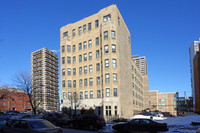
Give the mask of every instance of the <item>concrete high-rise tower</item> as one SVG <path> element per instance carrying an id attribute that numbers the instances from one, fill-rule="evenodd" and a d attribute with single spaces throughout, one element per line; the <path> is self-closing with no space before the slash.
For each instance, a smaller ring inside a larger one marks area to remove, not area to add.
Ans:
<path id="1" fill-rule="evenodd" d="M 140 57 L 137 55 L 133 56 L 132 57 L 133 62 L 134 61 L 136 65 L 140 70 L 143 75 L 147 75 L 147 64 L 146 57 L 144 56 Z"/>
<path id="2" fill-rule="evenodd" d="M 41 48 L 43 49 L 40 49 L 31 53 L 31 78 L 33 94 L 37 99 L 41 100 L 41 102 L 38 109 L 42 109 L 48 111 L 57 111 L 59 110 L 59 106 L 58 83 L 58 56 L 54 53 L 46 48 Z"/>
<path id="3" fill-rule="evenodd" d="M 192 94 L 193 100 L 194 110 L 195 108 L 195 94 L 194 79 L 194 70 L 193 61 L 197 51 L 199 51 L 200 37 L 198 41 L 195 41 L 190 45 L 189 49 L 190 59 L 190 68 L 191 78 L 191 82 Z"/>

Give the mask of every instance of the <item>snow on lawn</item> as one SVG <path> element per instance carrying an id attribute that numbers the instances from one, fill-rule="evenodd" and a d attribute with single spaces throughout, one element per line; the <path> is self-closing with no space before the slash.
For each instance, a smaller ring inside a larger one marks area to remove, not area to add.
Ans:
<path id="1" fill-rule="evenodd" d="M 200 129 L 200 125 L 196 126 L 190 125 L 192 121 L 195 122 L 200 122 L 200 116 L 185 116 L 183 117 L 168 117 L 168 118 L 164 120 L 158 121 L 157 122 L 163 123 L 167 123 L 169 130 L 169 131 L 163 133 L 196 133 L 196 131 L 199 127 Z M 112 133 L 115 131 L 112 129 L 112 125 L 114 124 L 106 124 L 106 127 L 102 128 L 104 129 L 99 130 L 99 133 Z"/>
<path id="2" fill-rule="evenodd" d="M 200 122 L 200 116 L 186 116 L 182 117 L 170 117 L 167 119 L 162 121 L 158 121 L 156 122 L 167 123 L 169 130 L 170 131 L 164 133 L 168 133 L 173 132 L 186 133 L 196 133 L 196 131 L 199 127 L 200 129 L 200 125 L 196 126 L 190 125 L 192 121 L 193 122 Z"/>

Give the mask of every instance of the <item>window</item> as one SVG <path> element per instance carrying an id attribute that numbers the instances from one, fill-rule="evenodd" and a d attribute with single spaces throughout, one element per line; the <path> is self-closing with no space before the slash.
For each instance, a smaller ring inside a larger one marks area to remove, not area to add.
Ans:
<path id="1" fill-rule="evenodd" d="M 2 105 L 6 105 L 6 103 L 2 103 Z"/>
<path id="2" fill-rule="evenodd" d="M 108 68 L 109 66 L 109 59 L 105 59 L 105 68 Z"/>
<path id="3" fill-rule="evenodd" d="M 76 92 L 74 92 L 73 95 L 74 99 L 76 99 Z"/>
<path id="4" fill-rule="evenodd" d="M 75 29 L 73 29 L 72 32 L 73 36 L 75 36 Z"/>
<path id="5" fill-rule="evenodd" d="M 63 33 L 63 37 L 64 37 L 68 36 L 68 31 Z"/>
<path id="6" fill-rule="evenodd" d="M 117 112 L 117 106 L 114 106 L 115 111 L 115 115 L 116 117 L 118 113 Z"/>
<path id="7" fill-rule="evenodd" d="M 12 106 L 15 106 L 15 104 L 12 104 Z"/>
<path id="8" fill-rule="evenodd" d="M 76 88 L 76 80 L 74 80 L 73 83 L 73 87 Z"/>
<path id="9" fill-rule="evenodd" d="M 83 99 L 83 92 L 80 92 L 80 99 Z"/>
<path id="10" fill-rule="evenodd" d="M 114 69 L 115 67 L 116 69 L 117 65 L 116 59 L 112 59 L 112 63 Z"/>
<path id="11" fill-rule="evenodd" d="M 70 64 L 71 64 L 71 57 L 67 57 L 67 63 Z"/>
<path id="12" fill-rule="evenodd" d="M 97 98 L 101 98 L 101 91 L 99 90 L 97 90 Z"/>
<path id="13" fill-rule="evenodd" d="M 108 31 L 105 31 L 104 34 L 104 40 L 107 40 L 108 38 Z"/>
<path id="14" fill-rule="evenodd" d="M 84 79 L 84 86 L 87 86 L 87 79 L 88 78 Z"/>
<path id="15" fill-rule="evenodd" d="M 84 74 L 87 74 L 87 66 L 84 66 Z"/>
<path id="16" fill-rule="evenodd" d="M 97 85 L 100 85 L 100 77 L 97 77 Z"/>
<path id="17" fill-rule="evenodd" d="M 64 77 L 65 73 L 65 69 L 62 69 L 62 74 Z"/>
<path id="18" fill-rule="evenodd" d="M 67 52 L 71 53 L 69 52 L 71 52 L 71 46 L 69 45 L 67 45 Z"/>
<path id="19" fill-rule="evenodd" d="M 84 56 L 84 61 L 87 61 L 87 53 L 85 53 Z"/>
<path id="20" fill-rule="evenodd" d="M 72 69 L 68 68 L 68 75 L 71 75 L 71 70 Z"/>
<path id="21" fill-rule="evenodd" d="M 62 86 L 65 87 L 65 80 L 62 81 Z"/>
<path id="22" fill-rule="evenodd" d="M 77 63 L 76 62 L 76 57 L 74 55 L 73 60 L 73 64 Z"/>
<path id="23" fill-rule="evenodd" d="M 108 15 L 107 15 L 103 17 L 103 21 L 105 22 L 111 19 L 111 14 L 110 14 Z"/>
<path id="24" fill-rule="evenodd" d="M 95 20 L 95 28 L 98 28 L 99 26 L 99 20 Z"/>
<path id="25" fill-rule="evenodd" d="M 82 55 L 79 55 L 79 62 L 82 62 Z"/>
<path id="26" fill-rule="evenodd" d="M 79 82 L 79 87 L 82 87 L 82 79 L 80 79 Z"/>
<path id="27" fill-rule="evenodd" d="M 82 43 L 79 43 L 79 50 L 82 50 Z"/>
<path id="28" fill-rule="evenodd" d="M 107 53 L 108 53 L 108 45 L 105 45 L 104 48 L 104 52 Z"/>
<path id="29" fill-rule="evenodd" d="M 117 92 L 117 88 L 115 88 L 114 87 L 113 92 L 114 97 L 117 97 L 118 93 Z"/>
<path id="30" fill-rule="evenodd" d="M 82 74 L 82 67 L 79 67 L 79 74 Z"/>
<path id="31" fill-rule="evenodd" d="M 92 100 L 93 96 L 93 91 L 90 91 L 90 97 Z"/>
<path id="32" fill-rule="evenodd" d="M 106 97 L 110 97 L 110 88 L 106 88 Z"/>
<path id="33" fill-rule="evenodd" d="M 120 18 L 118 16 L 118 25 L 120 25 Z"/>
<path id="34" fill-rule="evenodd" d="M 117 80 L 117 74 L 115 73 L 113 73 L 113 81 L 116 82 Z"/>
<path id="35" fill-rule="evenodd" d="M 73 45 L 73 52 L 77 51 L 76 50 L 76 47 L 77 46 Z"/>
<path id="36" fill-rule="evenodd" d="M 88 47 L 91 48 L 92 46 L 92 40 L 89 40 L 88 43 Z"/>
<path id="37" fill-rule="evenodd" d="M 83 44 L 83 48 L 86 49 L 87 48 L 87 44 L 86 40 Z"/>
<path id="38" fill-rule="evenodd" d="M 105 74 L 105 82 L 109 82 L 110 81 L 110 77 L 109 74 Z"/>
<path id="39" fill-rule="evenodd" d="M 62 57 L 62 64 L 65 64 L 65 57 Z"/>
<path id="40" fill-rule="evenodd" d="M 96 58 L 99 58 L 99 50 L 96 50 Z"/>
<path id="41" fill-rule="evenodd" d="M 106 116 L 111 116 L 111 106 L 106 106 Z"/>
<path id="42" fill-rule="evenodd" d="M 91 29 L 91 23 L 88 23 L 88 31 L 92 30 Z"/>
<path id="43" fill-rule="evenodd" d="M 112 53 L 116 53 L 116 45 L 112 44 Z"/>
<path id="44" fill-rule="evenodd" d="M 111 32 L 111 36 L 114 40 L 116 38 L 115 31 L 112 30 Z"/>
<path id="45" fill-rule="evenodd" d="M 78 33 L 81 34 L 82 32 L 82 28 L 80 26 L 78 29 Z"/>
<path id="46" fill-rule="evenodd" d="M 65 46 L 62 46 L 62 53 L 65 52 Z"/>
<path id="47" fill-rule="evenodd" d="M 83 25 L 83 32 L 86 32 L 86 25 Z"/>
<path id="48" fill-rule="evenodd" d="M 89 72 L 92 73 L 92 65 L 89 65 Z"/>
<path id="49" fill-rule="evenodd" d="M 89 52 L 89 60 L 92 60 L 92 52 Z"/>
<path id="50" fill-rule="evenodd" d="M 73 68 L 73 75 L 76 75 L 76 68 Z"/>
<path id="51" fill-rule="evenodd" d="M 68 87 L 71 87 L 71 80 L 68 80 Z"/>
<path id="52" fill-rule="evenodd" d="M 97 63 L 96 66 L 96 71 L 100 71 L 100 63 Z"/>
<path id="53" fill-rule="evenodd" d="M 66 94 L 67 93 L 63 92 L 63 100 L 67 99 L 66 98 Z"/>
<path id="54" fill-rule="evenodd" d="M 85 99 L 88 99 L 88 93 L 89 92 L 85 91 Z"/>
<path id="55" fill-rule="evenodd" d="M 96 45 L 99 45 L 99 37 L 97 37 L 96 40 Z"/>
<path id="56" fill-rule="evenodd" d="M 93 79 L 91 78 L 89 78 L 89 85 L 92 86 L 93 84 Z"/>
<path id="57" fill-rule="evenodd" d="M 70 92 L 68 92 L 68 99 L 71 100 L 72 98 L 72 93 Z"/>

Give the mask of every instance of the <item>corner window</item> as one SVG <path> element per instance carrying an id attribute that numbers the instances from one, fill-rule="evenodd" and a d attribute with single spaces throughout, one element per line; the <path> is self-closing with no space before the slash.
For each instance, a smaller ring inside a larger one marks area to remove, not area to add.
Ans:
<path id="1" fill-rule="evenodd" d="M 91 29 L 91 23 L 88 23 L 88 31 L 92 30 Z"/>
<path id="2" fill-rule="evenodd" d="M 73 52 L 77 51 L 76 50 L 76 47 L 77 46 L 73 45 Z"/>
<path id="3" fill-rule="evenodd" d="M 106 88 L 106 97 L 110 97 L 110 88 Z"/>
<path id="4" fill-rule="evenodd" d="M 75 29 L 73 29 L 72 32 L 73 36 L 75 36 Z"/>
<path id="5" fill-rule="evenodd" d="M 65 87 L 65 80 L 63 80 L 62 83 L 62 87 Z"/>
<path id="6" fill-rule="evenodd" d="M 81 34 L 82 32 L 82 28 L 80 26 L 78 29 L 78 33 Z"/>
<path id="7" fill-rule="evenodd" d="M 96 40 L 96 45 L 99 45 L 99 37 L 97 37 Z"/>
<path id="8" fill-rule="evenodd" d="M 109 59 L 105 59 L 105 68 L 108 68 L 109 66 Z"/>
<path id="9" fill-rule="evenodd" d="M 117 80 L 117 74 L 115 73 L 113 73 L 113 81 L 116 82 Z"/>
<path id="10" fill-rule="evenodd" d="M 85 91 L 85 99 L 88 99 L 88 91 Z"/>
<path id="11" fill-rule="evenodd" d="M 103 17 L 103 21 L 105 22 L 111 19 L 111 14 L 109 14 Z"/>
<path id="12" fill-rule="evenodd" d="M 69 45 L 67 45 L 67 52 L 71 53 L 69 52 L 71 52 L 71 46 Z"/>
<path id="13" fill-rule="evenodd" d="M 99 20 L 95 20 L 95 28 L 98 28 L 99 26 Z"/>
<path id="14" fill-rule="evenodd" d="M 104 34 L 104 40 L 107 40 L 108 38 L 108 31 L 105 31 Z"/>
<path id="15" fill-rule="evenodd" d="M 105 45 L 104 48 L 104 52 L 107 53 L 108 53 L 108 45 Z"/>
<path id="16" fill-rule="evenodd" d="M 62 64 L 65 64 L 65 57 L 62 57 Z"/>
<path id="17" fill-rule="evenodd" d="M 116 53 L 116 45 L 112 44 L 112 53 Z"/>
<path id="18" fill-rule="evenodd" d="M 65 51 L 65 46 L 63 44 L 62 49 L 62 53 L 66 52 Z"/>
<path id="19" fill-rule="evenodd" d="M 105 74 L 105 82 L 110 82 L 110 78 L 109 74 Z"/>
<path id="20" fill-rule="evenodd" d="M 64 37 L 68 36 L 68 31 L 63 33 L 63 37 Z"/>
<path id="21" fill-rule="evenodd" d="M 96 71 L 100 71 L 100 63 L 97 63 L 96 66 Z"/>
<path id="22" fill-rule="evenodd" d="M 89 78 L 89 85 L 92 86 L 93 84 L 93 79 L 91 78 Z"/>
<path id="23" fill-rule="evenodd" d="M 79 50 L 82 50 L 82 43 L 79 43 Z"/>
<path id="24" fill-rule="evenodd" d="M 87 79 L 88 78 L 84 79 L 84 86 L 87 86 Z"/>
<path id="25" fill-rule="evenodd" d="M 117 97 L 118 93 L 117 92 L 117 88 L 115 88 L 114 87 L 113 92 L 114 97 Z"/>
<path id="26" fill-rule="evenodd" d="M 112 30 L 111 33 L 112 38 L 115 39 L 116 38 L 115 31 Z"/>
<path id="27" fill-rule="evenodd" d="M 99 90 L 97 90 L 97 98 L 101 98 L 101 91 Z"/>
<path id="28" fill-rule="evenodd" d="M 96 80 L 98 86 L 99 84 L 100 86 L 100 77 L 97 77 L 97 82 Z"/>
<path id="29" fill-rule="evenodd" d="M 62 74 L 64 77 L 65 73 L 65 69 L 62 69 Z"/>
<path id="30" fill-rule="evenodd" d="M 99 50 L 96 50 L 96 58 L 99 58 Z"/>
<path id="31" fill-rule="evenodd" d="M 90 91 L 90 97 L 92 100 L 93 96 L 93 91 Z"/>
<path id="32" fill-rule="evenodd" d="M 68 87 L 71 87 L 71 80 L 68 80 Z"/>
<path id="33" fill-rule="evenodd" d="M 66 98 L 66 94 L 67 93 L 63 92 L 63 100 L 67 99 Z"/>
<path id="34" fill-rule="evenodd" d="M 86 25 L 83 25 L 83 32 L 86 32 Z"/>
<path id="35" fill-rule="evenodd" d="M 86 49 L 87 48 L 87 44 L 86 40 L 83 44 L 83 48 Z"/>
<path id="36" fill-rule="evenodd" d="M 79 62 L 82 62 L 82 55 L 79 55 Z"/>

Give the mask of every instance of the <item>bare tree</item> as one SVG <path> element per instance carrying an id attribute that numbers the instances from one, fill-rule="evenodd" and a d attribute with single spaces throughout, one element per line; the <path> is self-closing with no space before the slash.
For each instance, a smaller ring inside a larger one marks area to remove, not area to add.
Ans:
<path id="1" fill-rule="evenodd" d="M 31 78 L 30 74 L 29 74 L 26 72 L 19 72 L 19 73 L 15 75 L 13 80 L 16 84 L 17 87 L 22 90 L 28 95 L 30 104 L 32 108 L 33 113 L 36 114 L 36 110 L 37 110 L 42 101 L 42 97 L 38 98 L 34 92 L 34 89 L 31 83 Z"/>

